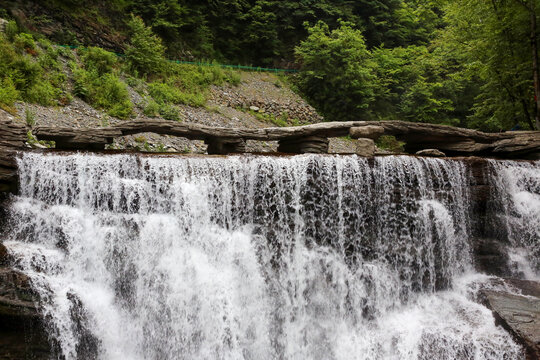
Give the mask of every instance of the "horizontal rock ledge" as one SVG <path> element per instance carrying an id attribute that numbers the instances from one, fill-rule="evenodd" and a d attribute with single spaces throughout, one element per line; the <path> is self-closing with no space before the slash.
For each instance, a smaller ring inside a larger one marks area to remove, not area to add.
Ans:
<path id="1" fill-rule="evenodd" d="M 436 149 L 450 155 L 484 155 L 504 157 L 540 158 L 540 131 L 522 131 L 498 133 L 485 133 L 480 131 L 435 124 L 413 123 L 402 121 L 366 121 L 328 122 L 294 127 L 246 128 L 233 128 L 217 127 L 163 120 L 136 120 L 121 123 L 111 127 L 91 128 L 84 129 L 61 127 L 36 127 L 32 133 L 39 139 L 55 141 L 59 149 L 102 149 L 117 137 L 147 132 L 182 137 L 193 140 L 203 140 L 209 143 L 231 143 L 235 140 L 283 141 L 291 144 L 296 141 L 300 143 L 310 142 L 302 138 L 326 138 L 348 136 L 355 138 L 368 138 L 375 139 L 382 135 L 391 135 L 406 143 L 405 148 L 410 154 L 425 149 Z M 320 147 L 314 147 L 318 152 Z"/>

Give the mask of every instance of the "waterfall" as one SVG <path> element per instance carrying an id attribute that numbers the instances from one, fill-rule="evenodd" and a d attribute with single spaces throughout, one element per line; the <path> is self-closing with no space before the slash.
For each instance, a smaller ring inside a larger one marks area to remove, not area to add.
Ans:
<path id="1" fill-rule="evenodd" d="M 225 157 L 179 157 L 131 155 L 59 155 L 26 153 L 19 157 L 20 194 L 10 203 L 8 229 L 3 243 L 17 259 L 15 266 L 29 276 L 42 301 L 40 305 L 59 359 L 476 359 L 521 359 L 523 350 L 495 323 L 489 310 L 475 302 L 475 289 L 489 277 L 474 272 L 471 251 L 471 215 L 468 171 L 461 161 L 390 156 L 368 160 L 354 156 L 307 155 L 288 157 L 239 156 Z M 521 182 L 506 185 L 514 212 L 534 203 L 520 200 L 530 184 Z M 508 231 L 513 232 L 529 220 L 508 214 Z M 530 168 L 518 166 L 525 173 Z"/>
<path id="2" fill-rule="evenodd" d="M 528 279 L 540 281 L 540 161 L 530 162 L 504 161 L 490 160 L 490 180 L 494 189 L 491 200 L 495 209 L 494 216 L 499 218 L 494 222 L 501 225 L 499 230 L 503 239 L 508 239 L 510 247 L 509 251 L 510 259 L 516 271 L 516 276 L 521 276 Z"/>

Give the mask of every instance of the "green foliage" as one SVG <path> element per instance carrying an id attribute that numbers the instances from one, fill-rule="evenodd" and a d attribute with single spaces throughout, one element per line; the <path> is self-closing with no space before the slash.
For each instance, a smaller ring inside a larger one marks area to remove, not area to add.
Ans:
<path id="1" fill-rule="evenodd" d="M 39 104 L 45 106 L 50 106 L 55 104 L 54 99 L 58 99 L 61 95 L 61 91 L 55 87 L 54 87 L 52 83 L 48 81 L 36 81 L 26 90 L 25 95 L 25 100 L 30 102 Z"/>
<path id="2" fill-rule="evenodd" d="M 14 112 L 13 108 L 14 104 L 19 98 L 20 95 L 13 82 L 10 77 L 5 77 L 0 83 L 0 108 L 1 108 L 9 112 Z"/>
<path id="3" fill-rule="evenodd" d="M 13 44 L 4 36 L 0 33 L 0 82 L 3 84 L 0 97 L 4 107 L 12 107 L 14 102 L 18 100 L 23 100 L 44 105 L 52 105 L 63 96 L 65 77 L 53 51 L 47 47 L 42 48 L 37 45 L 31 35 L 22 33 L 15 35 Z"/>
<path id="4" fill-rule="evenodd" d="M 174 0 L 113 0 L 105 8 L 97 3 L 74 0 L 51 0 L 43 3 L 44 7 L 81 19 L 87 17 L 111 34 L 128 35 L 126 56 L 122 59 L 100 48 L 90 48 L 79 52 L 80 64 L 75 67 L 75 93 L 95 105 L 124 118 L 130 116 L 132 106 L 121 78 L 123 69 L 134 75 L 126 80 L 139 93 L 149 98 L 143 111 L 151 116 L 177 117 L 177 103 L 200 107 L 205 104 L 209 85 L 240 84 L 239 73 L 217 67 L 202 67 L 165 62 L 165 57 L 186 60 L 214 59 L 219 62 L 287 68 L 300 65 L 302 72 L 283 82 L 301 93 L 329 120 L 396 119 L 457 125 L 492 131 L 506 130 L 518 125 L 524 129 L 533 128 L 536 114 L 532 74 L 531 15 L 537 19 L 540 11 L 540 0 L 360 0 L 356 1 L 328 0 L 313 1 L 243 0 L 186 1 Z M 47 105 L 70 102 L 65 89 L 66 77 L 58 60 L 60 55 L 75 61 L 72 51 L 55 47 L 35 34 L 28 34 L 11 19 L 0 39 L 0 107 L 11 108 L 18 99 Z M 68 27 L 55 35 L 55 42 L 76 44 L 78 39 L 95 39 L 81 28 L 76 34 Z M 48 16 L 37 14 L 29 20 L 37 28 L 51 21 Z M 279 126 L 291 119 L 264 119 Z M 299 63 L 292 63 L 295 56 Z"/>
<path id="5" fill-rule="evenodd" d="M 258 120 L 271 123 L 279 127 L 298 126 L 299 124 L 298 119 L 293 119 L 289 118 L 288 112 L 283 112 L 278 116 L 273 115 L 275 114 L 257 112 L 252 110 L 239 108 L 239 110 L 246 111 L 257 118 Z"/>
<path id="6" fill-rule="evenodd" d="M 25 120 L 27 125 L 31 127 L 33 127 L 35 124 L 35 120 L 36 112 L 33 110 L 29 108 L 26 108 L 25 111 Z"/>
<path id="7" fill-rule="evenodd" d="M 117 64 L 117 56 L 113 53 L 97 47 L 90 47 L 82 50 L 81 53 L 81 60 L 84 64 L 85 68 L 89 70 L 95 70 L 101 75 L 112 72 Z"/>
<path id="8" fill-rule="evenodd" d="M 10 20 L 5 26 L 5 30 L 4 31 L 8 40 L 11 41 L 13 41 L 15 37 L 19 32 L 19 28 L 17 24 L 14 20 Z"/>
<path id="9" fill-rule="evenodd" d="M 330 31 L 326 24 L 320 22 L 316 25 L 308 29 L 310 36 L 296 48 L 296 54 L 302 66 L 302 70 L 296 79 L 296 84 L 301 92 L 307 96 L 311 103 L 325 115 L 326 119 L 335 121 L 358 120 L 362 118 L 368 118 L 368 108 L 374 97 L 375 91 L 374 83 L 375 77 L 372 71 L 373 65 L 362 34 L 359 30 L 353 29 L 350 24 L 344 23 L 337 29 Z"/>
<path id="10" fill-rule="evenodd" d="M 210 85 L 222 85 L 225 83 L 238 84 L 240 81 L 240 76 L 237 71 L 225 70 L 217 66 L 207 67 L 172 63 L 169 67 L 167 76 L 148 84 L 147 89 L 148 93 L 159 107 L 159 113 L 163 118 L 175 120 L 179 119 L 176 109 L 170 105 L 177 104 L 182 104 L 195 107 L 200 107 L 205 106 L 207 90 Z M 155 105 L 149 102 L 150 109 L 146 110 L 152 114 L 156 114 Z"/>
<path id="11" fill-rule="evenodd" d="M 74 82 L 74 93 L 89 103 L 99 108 L 106 110 L 109 115 L 120 118 L 125 119 L 129 118 L 133 112 L 133 106 L 129 96 L 126 84 L 121 81 L 118 76 L 116 67 L 117 61 L 116 55 L 99 48 L 92 47 L 81 51 L 81 60 L 84 67 L 79 67 L 76 63 L 72 63 Z"/>
<path id="12" fill-rule="evenodd" d="M 439 59 L 424 46 L 410 46 L 406 48 L 396 48 L 392 49 L 378 48 L 372 51 L 373 60 L 376 65 L 374 69 L 377 76 L 377 81 L 375 101 L 370 107 L 373 113 L 379 118 L 386 118 L 394 116 L 404 120 L 420 122 L 433 122 L 451 124 L 456 121 L 453 117 L 454 105 L 450 97 L 451 85 L 446 77 L 447 68 L 444 64 L 444 59 Z"/>
<path id="13" fill-rule="evenodd" d="M 75 68 L 73 72 L 74 76 L 74 86 L 75 94 L 96 107 L 106 110 L 109 115 L 124 119 L 129 118 L 132 114 L 133 108 L 126 85 L 121 81 L 116 74 L 112 73 L 99 74 L 98 69 L 93 69 L 87 70 L 83 68 Z"/>
<path id="14" fill-rule="evenodd" d="M 16 35 L 15 36 L 13 42 L 14 46 L 20 51 L 26 51 L 30 53 L 34 50 L 36 49 L 36 45 L 32 35 L 30 34 L 24 33 L 20 33 Z"/>
<path id="15" fill-rule="evenodd" d="M 159 116 L 159 111 L 160 109 L 159 104 L 152 99 L 150 100 L 149 100 L 143 109 L 144 116 L 145 115 L 149 117 L 155 117 Z"/>
<path id="16" fill-rule="evenodd" d="M 178 111 L 173 105 L 167 104 L 161 104 L 159 108 L 159 112 L 160 114 L 164 119 L 176 121 L 180 121 L 180 116 Z"/>
<path id="17" fill-rule="evenodd" d="M 400 153 L 404 152 L 404 147 L 405 143 L 397 140 L 394 136 L 387 135 L 383 135 L 378 138 L 376 142 L 376 146 L 381 149 L 389 151 L 395 153 Z"/>
<path id="18" fill-rule="evenodd" d="M 441 41 L 451 46 L 453 54 L 459 54 L 462 68 L 454 75 L 470 79 L 475 78 L 479 85 L 472 106 L 473 114 L 468 116 L 468 126 L 485 130 L 495 131 L 513 128 L 517 123 L 523 128 L 534 128 L 534 100 L 532 62 L 530 39 L 530 19 L 531 13 L 538 17 L 540 10 L 539 1 L 503 1 L 459 0 L 452 2 L 448 2 L 444 8 L 447 27 L 441 36 Z"/>
<path id="19" fill-rule="evenodd" d="M 131 69 L 140 75 L 157 74 L 161 73 L 164 69 L 165 64 L 164 55 L 164 48 L 160 38 L 155 35 L 149 27 L 145 26 L 144 21 L 139 17 L 133 16 L 128 24 L 131 34 L 130 43 L 125 53 L 127 61 Z"/>

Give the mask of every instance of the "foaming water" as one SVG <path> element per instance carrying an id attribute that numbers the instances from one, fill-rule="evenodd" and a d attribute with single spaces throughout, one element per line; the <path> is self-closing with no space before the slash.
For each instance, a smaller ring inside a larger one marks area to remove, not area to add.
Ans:
<path id="1" fill-rule="evenodd" d="M 373 162 L 354 156 L 328 156 L 195 158 L 25 154 L 18 160 L 21 192 L 10 207 L 10 229 L 5 245 L 18 258 L 17 266 L 29 276 L 41 297 L 41 306 L 48 321 L 50 333 L 59 348 L 58 357 L 113 359 L 518 359 L 522 351 L 504 331 L 495 326 L 490 311 L 474 302 L 475 284 L 486 279 L 471 272 L 468 178 L 464 165 L 457 161 L 403 157 L 376 158 Z"/>
<path id="2" fill-rule="evenodd" d="M 518 274 L 530 280 L 540 280 L 540 161 L 530 162 L 502 161 L 490 160 L 490 178 L 493 188 L 492 201 L 500 214 L 498 223 L 502 225 L 505 237 L 509 240 L 511 248 L 509 252 L 510 261 L 516 268 Z"/>

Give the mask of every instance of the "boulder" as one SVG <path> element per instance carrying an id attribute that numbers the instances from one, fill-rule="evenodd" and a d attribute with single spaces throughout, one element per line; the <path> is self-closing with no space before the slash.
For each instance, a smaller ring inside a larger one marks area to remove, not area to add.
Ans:
<path id="1" fill-rule="evenodd" d="M 508 279 L 504 283 L 511 288 L 517 289 L 522 295 L 505 291 L 483 290 L 482 293 L 486 306 L 492 310 L 497 323 L 502 326 L 513 335 L 515 339 L 525 347 L 527 355 L 526 359 L 540 359 L 540 283 L 531 281 Z"/>
<path id="2" fill-rule="evenodd" d="M 415 154 L 419 156 L 436 157 L 445 157 L 446 155 L 445 153 L 437 149 L 426 149 L 415 152 L 417 153 Z"/>
<path id="3" fill-rule="evenodd" d="M 368 157 L 372 157 L 374 154 L 376 149 L 375 142 L 371 139 L 365 138 L 361 138 L 357 140 L 356 145 L 356 154 L 361 156 Z"/>
<path id="4" fill-rule="evenodd" d="M 382 126 L 370 125 L 359 127 L 351 127 L 349 131 L 349 135 L 354 139 L 365 138 L 376 140 L 382 135 L 384 134 L 384 129 Z"/>

